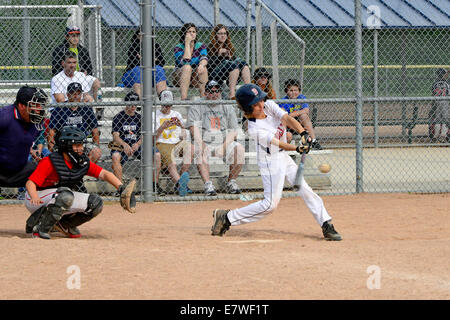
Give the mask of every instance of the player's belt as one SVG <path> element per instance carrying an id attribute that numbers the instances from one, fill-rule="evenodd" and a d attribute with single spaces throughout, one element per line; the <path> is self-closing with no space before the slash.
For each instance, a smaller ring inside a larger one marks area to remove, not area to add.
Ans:
<path id="1" fill-rule="evenodd" d="M 270 149 L 269 147 L 264 147 L 260 145 L 259 145 L 263 151 L 264 151 L 268 154 L 271 154 Z M 282 152 L 285 150 L 280 148 L 279 147 L 278 152 Z"/>

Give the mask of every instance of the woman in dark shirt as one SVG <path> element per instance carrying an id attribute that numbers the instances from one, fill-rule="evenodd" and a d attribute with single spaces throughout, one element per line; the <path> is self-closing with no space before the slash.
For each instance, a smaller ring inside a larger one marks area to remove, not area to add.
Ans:
<path id="1" fill-rule="evenodd" d="M 214 80 L 222 84 L 224 80 L 228 82 L 230 93 L 229 99 L 234 99 L 235 96 L 236 86 L 240 76 L 245 84 L 250 83 L 251 77 L 249 67 L 246 61 L 235 57 L 235 49 L 230 38 L 228 29 L 223 24 L 218 24 L 213 30 L 210 37 L 211 41 L 208 47 L 209 60 L 208 65 L 208 69 L 210 76 L 210 80 Z"/>

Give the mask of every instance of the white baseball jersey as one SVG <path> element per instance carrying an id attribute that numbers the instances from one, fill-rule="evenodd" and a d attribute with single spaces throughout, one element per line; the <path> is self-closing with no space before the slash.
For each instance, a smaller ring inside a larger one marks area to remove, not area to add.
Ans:
<path id="1" fill-rule="evenodd" d="M 280 151 L 279 147 L 271 144 L 272 139 L 275 138 L 283 142 L 287 142 L 286 132 L 286 128 L 282 123 L 282 118 L 287 112 L 279 107 L 276 103 L 271 100 L 267 100 L 264 106 L 264 111 L 266 115 L 266 119 L 249 119 L 248 124 L 248 133 L 251 139 L 255 141 L 257 145 L 258 161 L 264 160 L 265 155 L 276 153 Z"/>
<path id="2" fill-rule="evenodd" d="M 275 210 L 281 198 L 285 180 L 287 180 L 293 186 L 297 170 L 297 166 L 287 152 L 270 143 L 273 138 L 286 142 L 286 126 L 282 124 L 281 118 L 287 113 L 271 100 L 267 100 L 264 105 L 264 112 L 267 118 L 261 119 L 249 119 L 248 124 L 248 132 L 251 139 L 255 141 L 258 158 L 258 163 L 263 183 L 264 191 L 264 199 L 241 208 L 229 211 L 227 215 L 231 225 L 238 225 L 258 221 Z M 322 200 L 311 188 L 303 178 L 298 192 L 298 196 L 302 197 L 306 205 L 319 225 L 322 226 L 325 221 L 332 220 L 325 208 Z"/>
<path id="3" fill-rule="evenodd" d="M 65 100 L 67 100 L 67 87 L 70 83 L 74 82 L 78 82 L 82 85 L 83 93 L 87 93 L 90 92 L 94 81 L 95 81 L 95 77 L 90 75 L 86 75 L 81 72 L 75 71 L 73 77 L 69 77 L 65 74 L 63 70 L 51 79 L 51 91 L 52 103 L 56 103 L 54 96 L 54 94 L 61 93 L 65 94 Z"/>

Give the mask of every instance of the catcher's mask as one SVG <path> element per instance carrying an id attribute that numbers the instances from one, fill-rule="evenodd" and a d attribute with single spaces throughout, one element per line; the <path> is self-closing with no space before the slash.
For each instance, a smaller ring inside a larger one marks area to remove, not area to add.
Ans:
<path id="1" fill-rule="evenodd" d="M 57 147 L 57 151 L 61 154 L 65 151 L 69 157 L 75 165 L 82 166 L 86 165 L 88 160 L 86 153 L 85 146 L 87 139 L 85 133 L 78 128 L 69 126 L 65 126 L 58 132 L 55 138 L 55 142 Z M 74 144 L 83 144 L 83 152 L 84 153 L 80 154 L 73 149 Z"/>
<path id="2" fill-rule="evenodd" d="M 19 90 L 16 97 L 16 105 L 19 103 L 25 105 L 30 118 L 30 122 L 37 125 L 40 125 L 46 116 L 46 112 L 45 108 L 48 102 L 48 97 L 46 93 L 40 88 L 36 88 L 27 86 L 22 86 Z"/>
<path id="3" fill-rule="evenodd" d="M 246 114 L 251 114 L 253 111 L 253 105 L 257 103 L 262 100 L 266 101 L 267 97 L 267 93 L 263 92 L 260 87 L 254 84 L 245 84 L 238 89 L 236 93 L 236 100 L 239 108 Z"/>

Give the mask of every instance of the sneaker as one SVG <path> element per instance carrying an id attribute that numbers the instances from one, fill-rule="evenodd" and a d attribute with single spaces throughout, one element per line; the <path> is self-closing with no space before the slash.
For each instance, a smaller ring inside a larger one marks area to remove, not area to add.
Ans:
<path id="1" fill-rule="evenodd" d="M 240 194 L 241 192 L 241 191 L 235 179 L 232 179 L 228 182 L 227 187 L 227 192 L 230 194 Z"/>
<path id="2" fill-rule="evenodd" d="M 342 240 L 342 238 L 339 234 L 334 228 L 333 224 L 332 224 L 327 221 L 322 225 L 322 230 L 325 240 L 332 241 L 338 241 Z"/>
<path id="3" fill-rule="evenodd" d="M 166 194 L 166 192 L 160 187 L 158 183 L 156 183 L 155 186 L 155 191 L 158 196 L 165 196 Z"/>
<path id="4" fill-rule="evenodd" d="M 323 149 L 319 142 L 316 139 L 312 141 L 311 148 L 313 150 L 323 150 Z"/>
<path id="5" fill-rule="evenodd" d="M 182 197 L 186 196 L 187 192 L 188 194 L 188 189 L 187 185 L 189 181 L 190 177 L 188 172 L 184 172 L 180 177 L 180 178 L 177 183 L 178 189 L 178 194 Z"/>
<path id="6" fill-rule="evenodd" d="M 231 224 L 228 219 L 227 214 L 230 210 L 226 210 L 216 209 L 213 212 L 213 217 L 214 221 L 213 225 L 211 229 L 213 237 L 214 236 L 223 236 L 227 230 L 229 230 Z"/>
<path id="7" fill-rule="evenodd" d="M 54 229 L 64 234 L 70 238 L 80 238 L 81 236 L 81 234 L 78 228 L 74 227 L 68 227 L 59 221 L 55 224 Z"/>
<path id="8" fill-rule="evenodd" d="M 213 196 L 217 195 L 217 194 L 213 185 L 211 181 L 205 182 L 204 193 L 209 196 Z"/>

